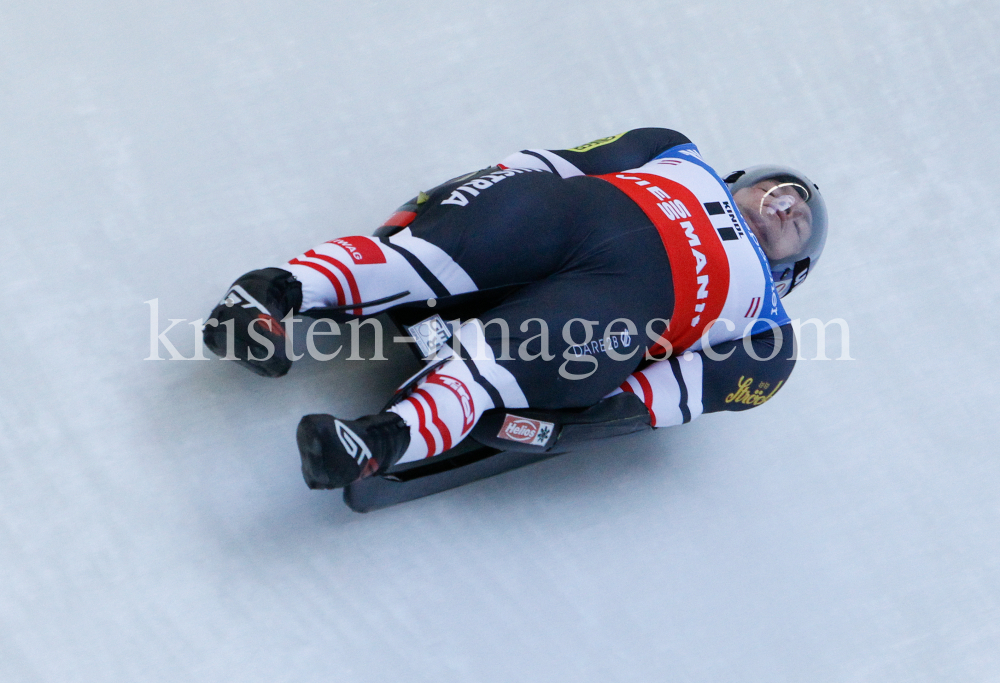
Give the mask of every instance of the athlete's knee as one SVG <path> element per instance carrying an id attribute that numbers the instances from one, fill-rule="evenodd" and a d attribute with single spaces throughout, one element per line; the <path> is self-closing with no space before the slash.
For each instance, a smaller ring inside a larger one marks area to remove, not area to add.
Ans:
<path id="1" fill-rule="evenodd" d="M 286 267 L 302 284 L 303 298 L 302 311 L 322 309 L 325 315 L 348 317 L 373 315 L 396 305 L 475 290 L 475 284 L 447 253 L 424 240 L 414 237 L 407 228 L 387 239 L 353 236 L 334 239 L 318 246 L 291 260 Z"/>

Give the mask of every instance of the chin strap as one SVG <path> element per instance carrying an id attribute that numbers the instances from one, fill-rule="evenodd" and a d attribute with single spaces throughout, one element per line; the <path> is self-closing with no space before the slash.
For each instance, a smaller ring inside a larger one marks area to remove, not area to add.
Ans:
<path id="1" fill-rule="evenodd" d="M 787 291 L 786 295 L 805 280 L 809 272 L 811 259 L 806 257 L 797 261 L 796 261 L 793 267 L 791 282 Z"/>

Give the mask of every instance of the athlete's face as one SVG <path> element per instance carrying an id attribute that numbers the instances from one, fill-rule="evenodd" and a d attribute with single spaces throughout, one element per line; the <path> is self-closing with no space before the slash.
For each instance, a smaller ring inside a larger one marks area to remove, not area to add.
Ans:
<path id="1" fill-rule="evenodd" d="M 742 188 L 733 195 L 738 207 L 770 260 L 780 260 L 800 251 L 812 234 L 812 213 L 802 197 L 806 191 L 794 183 L 765 180 L 748 187 Z"/>

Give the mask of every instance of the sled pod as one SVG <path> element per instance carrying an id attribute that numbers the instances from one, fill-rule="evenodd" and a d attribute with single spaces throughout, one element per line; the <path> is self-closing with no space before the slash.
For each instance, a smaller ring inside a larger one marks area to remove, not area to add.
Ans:
<path id="1" fill-rule="evenodd" d="M 577 410 L 516 410 L 496 409 L 487 411 L 467 438 L 450 450 L 432 458 L 389 468 L 386 472 L 353 483 L 344 489 L 344 501 L 353 511 L 366 512 L 420 498 L 554 457 L 585 441 L 613 437 L 651 428 L 649 413 L 640 399 L 632 394 L 622 393 L 606 399 L 589 408 Z M 551 432 L 540 446 L 529 441 L 513 440 L 505 432 L 506 427 L 519 422 L 551 425 Z"/>

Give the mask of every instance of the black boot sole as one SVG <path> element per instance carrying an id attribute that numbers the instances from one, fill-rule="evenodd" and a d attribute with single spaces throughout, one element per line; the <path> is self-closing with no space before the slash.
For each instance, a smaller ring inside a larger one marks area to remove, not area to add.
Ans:
<path id="1" fill-rule="evenodd" d="M 259 375 L 272 378 L 284 376 L 290 370 L 292 362 L 279 353 L 277 349 L 283 349 L 284 338 L 266 334 L 262 334 L 274 344 L 274 350 L 270 358 L 261 361 L 249 360 L 249 354 L 264 356 L 266 352 L 262 345 L 252 349 L 246 342 L 235 343 L 233 350 L 235 357 L 229 359 Z M 228 345 L 224 327 L 220 331 L 221 324 L 214 327 L 206 327 L 203 334 L 204 343 L 207 348 L 220 358 L 226 359 L 228 350 Z M 225 311 L 222 307 L 218 307 L 211 312 L 210 319 L 219 319 L 221 313 Z"/>

